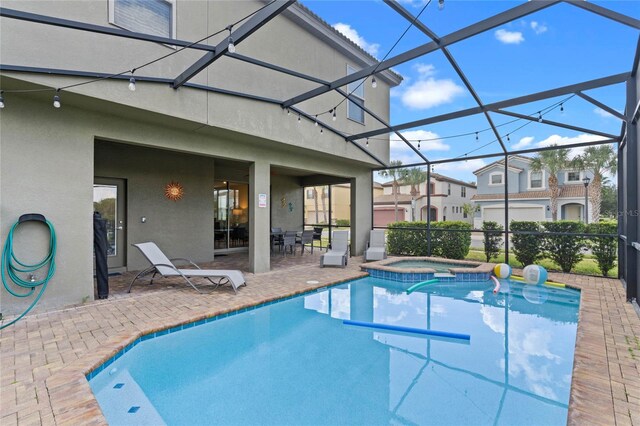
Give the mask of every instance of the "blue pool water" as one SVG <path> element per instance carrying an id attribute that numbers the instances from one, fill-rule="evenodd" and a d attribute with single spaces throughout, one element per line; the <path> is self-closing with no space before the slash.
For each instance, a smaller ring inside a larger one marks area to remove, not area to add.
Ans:
<path id="1" fill-rule="evenodd" d="M 90 384 L 110 425 L 139 424 L 230 424 L 234 425 L 369 424 L 530 424 L 535 425 L 566 424 L 580 292 L 572 290 L 503 282 L 501 292 L 494 296 L 492 282 L 443 283 L 427 286 L 409 295 L 402 291 L 411 284 L 365 278 L 140 342 L 91 379 Z M 345 325 L 344 319 L 469 334 L 470 341 L 410 334 Z"/>

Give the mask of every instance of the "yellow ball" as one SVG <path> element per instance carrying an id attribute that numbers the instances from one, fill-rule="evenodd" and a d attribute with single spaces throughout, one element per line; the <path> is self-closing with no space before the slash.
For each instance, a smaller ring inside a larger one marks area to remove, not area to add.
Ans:
<path id="1" fill-rule="evenodd" d="M 506 279 L 510 277 L 512 270 L 510 266 L 504 263 L 495 265 L 493 272 L 495 276 L 502 279 Z"/>

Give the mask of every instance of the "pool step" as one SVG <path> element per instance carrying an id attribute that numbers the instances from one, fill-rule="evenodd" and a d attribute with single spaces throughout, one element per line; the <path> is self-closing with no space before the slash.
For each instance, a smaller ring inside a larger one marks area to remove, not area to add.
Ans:
<path id="1" fill-rule="evenodd" d="M 435 273 L 434 276 L 434 278 L 455 278 L 455 275 L 450 273 Z"/>

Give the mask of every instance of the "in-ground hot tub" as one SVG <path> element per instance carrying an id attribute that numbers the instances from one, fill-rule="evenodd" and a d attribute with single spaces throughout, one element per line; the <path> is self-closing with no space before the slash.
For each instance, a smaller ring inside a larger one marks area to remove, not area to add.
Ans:
<path id="1" fill-rule="evenodd" d="M 491 263 L 474 262 L 430 257 L 396 257 L 361 265 L 361 269 L 367 271 L 371 277 L 389 279 L 404 282 L 417 282 L 437 278 L 441 281 L 480 281 L 489 280 L 495 264 Z"/>

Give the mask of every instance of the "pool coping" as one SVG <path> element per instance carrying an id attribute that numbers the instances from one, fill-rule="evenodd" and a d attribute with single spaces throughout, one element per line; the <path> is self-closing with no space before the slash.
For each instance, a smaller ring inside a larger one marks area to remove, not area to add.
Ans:
<path id="1" fill-rule="evenodd" d="M 456 273 L 491 273 L 495 267 L 495 263 L 477 262 L 462 260 L 448 259 L 437 257 L 427 257 L 397 256 L 382 260 L 368 263 L 364 263 L 359 267 L 363 270 L 371 269 L 399 273 L 411 274 L 412 273 L 438 273 L 434 268 L 401 268 L 390 266 L 391 264 L 399 262 L 403 260 L 422 261 L 432 261 L 450 264 L 457 264 L 461 266 L 460 268 L 449 268 L 449 271 Z M 469 267 L 464 267 L 466 265 Z"/>
<path id="2" fill-rule="evenodd" d="M 618 337 L 624 333 L 640 336 L 640 321 L 632 305 L 624 300 L 624 291 L 620 282 L 612 279 L 601 279 L 555 273 L 549 273 L 551 278 L 581 292 L 567 424 L 635 424 L 638 419 L 633 413 L 640 412 L 640 398 L 633 393 L 640 388 L 640 382 L 635 375 L 638 370 L 638 361 L 620 352 Z M 70 363 L 47 378 L 46 385 L 50 404 L 58 424 L 107 424 L 87 379 L 87 374 L 141 336 L 234 311 L 305 293 L 325 287 L 368 276 L 363 271 L 344 279 L 310 285 L 273 297 L 269 297 L 237 307 L 226 309 L 216 309 L 203 315 L 198 315 L 187 320 L 168 322 L 136 332 L 112 336 L 105 341 L 103 345 L 92 353 Z M 620 313 L 622 324 L 612 321 L 607 314 L 614 306 Z M 606 305 L 607 300 L 615 305 Z"/>

